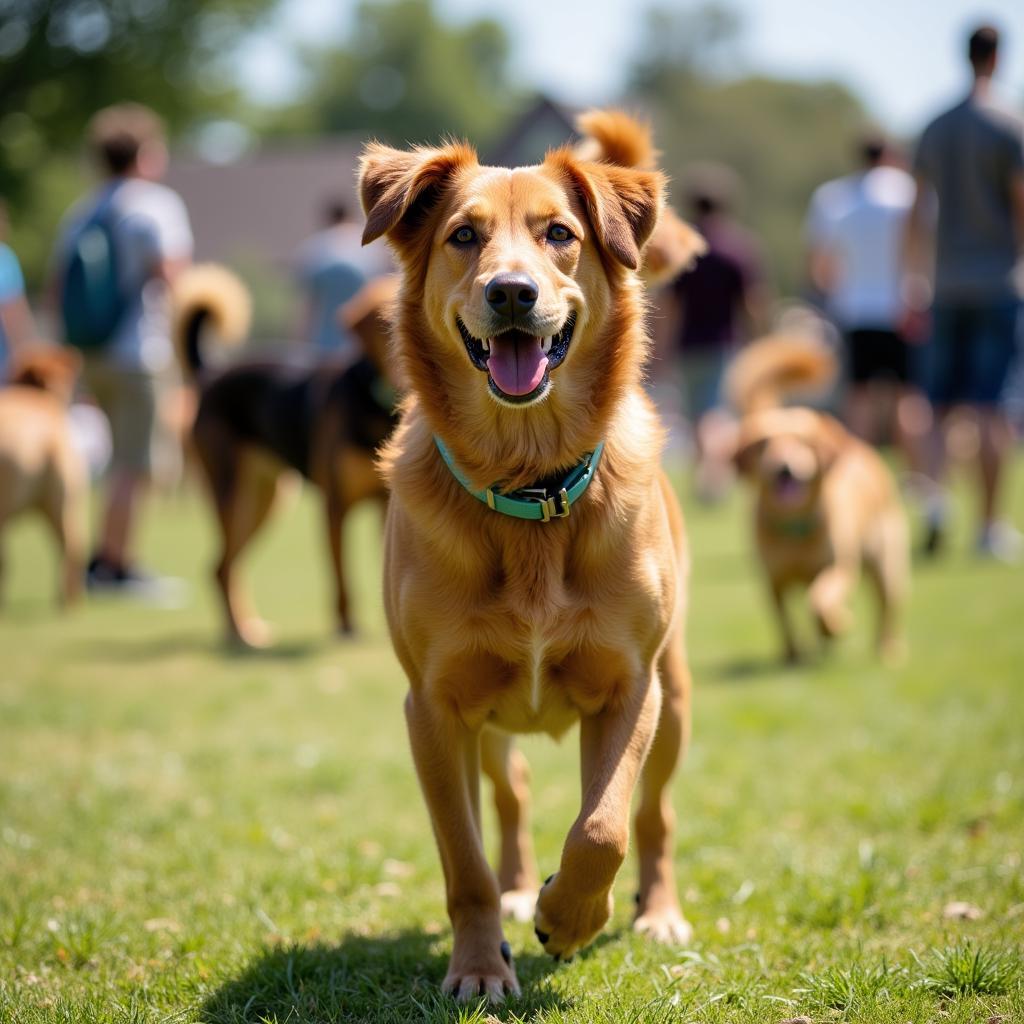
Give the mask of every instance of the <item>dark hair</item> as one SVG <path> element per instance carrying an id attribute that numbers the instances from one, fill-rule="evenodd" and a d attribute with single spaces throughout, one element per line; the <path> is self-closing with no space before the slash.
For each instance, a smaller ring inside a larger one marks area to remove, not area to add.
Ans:
<path id="1" fill-rule="evenodd" d="M 115 176 L 124 175 L 136 163 L 140 150 L 147 144 L 163 140 L 165 136 L 163 122 L 153 111 L 141 105 L 127 103 L 108 107 L 96 113 L 90 121 L 87 132 L 88 144 L 94 158 L 103 170 Z"/>
<path id="2" fill-rule="evenodd" d="M 998 51 L 999 39 L 998 29 L 990 25 L 982 25 L 975 29 L 971 34 L 968 41 L 968 57 L 972 66 L 976 71 L 991 61 Z"/>
<path id="3" fill-rule="evenodd" d="M 882 132 L 874 128 L 868 128 L 862 132 L 857 143 L 857 153 L 861 162 L 868 167 L 873 167 L 879 164 L 889 147 L 887 140 Z"/>
<path id="4" fill-rule="evenodd" d="M 348 219 L 348 208 L 345 202 L 336 198 L 330 198 L 324 203 L 323 210 L 324 220 L 328 226 L 332 226 L 342 223 Z"/>

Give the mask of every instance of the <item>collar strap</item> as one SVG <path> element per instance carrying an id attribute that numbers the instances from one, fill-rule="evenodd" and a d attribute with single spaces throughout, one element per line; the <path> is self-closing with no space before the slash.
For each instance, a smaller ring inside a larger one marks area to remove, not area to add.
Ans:
<path id="1" fill-rule="evenodd" d="M 566 475 L 551 494 L 551 488 L 544 486 L 519 489 L 504 495 L 492 487 L 481 491 L 474 489 L 458 468 L 442 439 L 435 434 L 434 442 L 446 465 L 459 484 L 471 495 L 494 511 L 514 518 L 547 522 L 555 518 L 565 518 L 569 516 L 571 507 L 587 489 L 598 467 L 604 447 L 603 441 Z"/>

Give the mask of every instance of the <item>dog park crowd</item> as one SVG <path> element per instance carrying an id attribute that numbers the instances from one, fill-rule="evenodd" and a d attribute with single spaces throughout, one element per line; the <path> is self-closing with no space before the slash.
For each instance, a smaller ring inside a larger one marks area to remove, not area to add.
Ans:
<path id="1" fill-rule="evenodd" d="M 747 342 L 762 335 L 808 333 L 832 342 L 846 371 L 840 415 L 850 432 L 872 443 L 895 440 L 923 510 L 922 547 L 932 555 L 942 550 L 950 515 L 944 482 L 950 453 L 973 463 L 979 507 L 977 554 L 1012 563 L 1021 553 L 1020 536 L 1003 516 L 1001 487 L 1016 438 L 1010 409 L 1022 386 L 1016 362 L 1020 341 L 1022 280 L 1019 259 L 1024 239 L 1024 146 L 1021 120 L 999 100 L 993 80 L 999 57 L 999 33 L 985 25 L 972 32 L 966 50 L 973 81 L 967 96 L 924 128 L 908 156 L 878 132 L 856 140 L 857 165 L 848 175 L 822 184 L 810 199 L 806 222 L 807 288 L 802 303 L 782 314 L 766 282 L 764 252 L 733 216 L 739 185 L 729 168 L 701 164 L 683 175 L 687 218 L 704 238 L 707 250 L 675 275 L 650 287 L 655 354 L 649 384 L 667 421 L 686 425 L 695 456 L 697 496 L 710 502 L 721 498 L 735 474 L 737 421 L 723 386 L 729 364 Z M 156 460 L 171 459 L 195 419 L 195 396 L 171 383 L 189 377 L 188 337 L 180 341 L 176 363 L 169 297 L 189 273 L 193 247 L 188 212 L 180 197 L 161 183 L 168 159 L 160 120 L 147 109 L 128 104 L 100 111 L 88 127 L 87 144 L 103 181 L 68 213 L 54 248 L 51 279 L 43 298 L 67 343 L 61 350 L 39 340 L 15 253 L 0 240 L 0 381 L 6 379 L 0 407 L 19 389 L 48 385 L 54 377 L 76 377 L 75 444 L 94 464 L 106 462 L 105 505 L 83 576 L 88 588 L 146 595 L 162 585 L 138 563 L 134 539 Z M 341 202 L 326 201 L 324 227 L 295 254 L 295 282 L 304 295 L 305 362 L 350 367 L 366 357 L 352 310 L 367 303 L 389 268 L 361 246 L 361 225 Z M 395 401 L 386 357 L 376 354 L 362 372 L 356 391 Z M 8 459 L 29 419 L 0 412 L 0 461 Z M 19 510 L 14 475 L 0 475 L 0 523 Z M 393 420 L 369 430 L 368 450 L 380 442 Z M 60 523 L 62 511 L 44 509 L 59 533 L 81 529 Z M 244 334 L 244 315 L 224 333 Z"/>

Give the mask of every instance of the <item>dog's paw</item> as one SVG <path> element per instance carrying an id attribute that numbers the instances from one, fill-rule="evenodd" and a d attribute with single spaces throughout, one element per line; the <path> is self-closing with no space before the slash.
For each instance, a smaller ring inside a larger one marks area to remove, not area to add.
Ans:
<path id="1" fill-rule="evenodd" d="M 692 941 L 693 929 L 689 922 L 684 918 L 678 906 L 670 904 L 658 907 L 650 907 L 637 913 L 633 923 L 633 930 L 657 942 L 668 945 L 685 946 Z"/>
<path id="2" fill-rule="evenodd" d="M 555 874 L 545 883 L 538 896 L 534 918 L 536 935 L 546 951 L 558 960 L 568 961 L 579 950 L 589 945 L 601 930 L 611 915 L 613 904 L 613 898 L 610 890 L 593 895 L 574 892 Z"/>
<path id="3" fill-rule="evenodd" d="M 491 1003 L 500 1003 L 509 995 L 520 995 L 521 991 L 514 968 L 509 944 L 503 940 L 497 950 L 487 954 L 478 951 L 462 956 L 454 953 L 442 986 L 442 992 L 455 997 L 459 1002 L 466 1003 L 485 998 Z"/>
<path id="4" fill-rule="evenodd" d="M 265 649 L 273 643 L 273 633 L 271 628 L 264 620 L 254 617 L 239 623 L 235 630 L 229 633 L 228 642 L 232 646 L 243 651 L 249 650 L 253 651 Z"/>
<path id="5" fill-rule="evenodd" d="M 528 922 L 533 918 L 537 901 L 537 891 L 533 889 L 517 889 L 503 892 L 500 897 L 502 917 L 521 922 Z"/>

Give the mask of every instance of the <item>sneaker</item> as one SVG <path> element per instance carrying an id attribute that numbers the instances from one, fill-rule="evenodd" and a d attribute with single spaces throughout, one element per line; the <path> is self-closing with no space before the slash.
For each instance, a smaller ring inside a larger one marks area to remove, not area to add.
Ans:
<path id="1" fill-rule="evenodd" d="M 1009 523 L 996 521 L 988 524 L 981 530 L 976 543 L 976 553 L 981 557 L 1010 565 L 1020 563 L 1024 550 L 1024 536 Z"/>
<path id="2" fill-rule="evenodd" d="M 185 595 L 184 580 L 153 575 L 133 566 L 117 566 L 101 557 L 94 557 L 89 564 L 86 577 L 87 586 L 90 591 L 131 597 L 164 607 L 178 607 L 183 603 Z"/>

